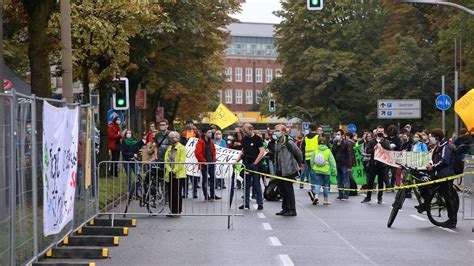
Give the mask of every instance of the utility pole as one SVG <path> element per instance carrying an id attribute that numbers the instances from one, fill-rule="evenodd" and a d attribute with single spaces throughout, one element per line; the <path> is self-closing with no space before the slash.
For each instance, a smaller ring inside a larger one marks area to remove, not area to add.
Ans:
<path id="1" fill-rule="evenodd" d="M 68 104 L 73 102 L 73 97 L 72 82 L 73 84 L 72 75 L 72 53 L 71 30 L 71 13 L 70 0 L 60 0 L 61 23 L 60 21 L 61 29 L 62 57 L 62 85 L 63 97 L 67 100 Z"/>
<path id="2" fill-rule="evenodd" d="M 455 71 L 454 76 L 455 87 L 454 90 L 454 102 L 456 102 L 458 101 L 459 93 L 459 84 L 458 75 L 458 71 Z M 455 131 L 455 135 L 457 139 L 459 136 L 459 120 L 458 115 L 455 111 L 454 113 Z"/>
<path id="3" fill-rule="evenodd" d="M 443 133 L 446 133 L 445 128 L 445 123 L 446 117 L 445 110 L 442 110 L 442 129 Z M 443 74 L 442 79 L 442 95 L 446 94 L 445 93 L 445 77 Z"/>

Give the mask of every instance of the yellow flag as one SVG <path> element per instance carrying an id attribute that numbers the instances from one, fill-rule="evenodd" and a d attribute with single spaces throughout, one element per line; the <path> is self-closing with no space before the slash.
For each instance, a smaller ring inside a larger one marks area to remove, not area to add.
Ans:
<path id="1" fill-rule="evenodd" d="M 219 128 L 224 129 L 238 121 L 238 119 L 226 106 L 221 103 L 213 113 L 211 113 L 209 123 L 212 124 L 217 125 Z"/>
<path id="2" fill-rule="evenodd" d="M 474 89 L 472 89 L 455 103 L 455 111 L 463 121 L 465 123 L 468 130 L 474 130 Z"/>

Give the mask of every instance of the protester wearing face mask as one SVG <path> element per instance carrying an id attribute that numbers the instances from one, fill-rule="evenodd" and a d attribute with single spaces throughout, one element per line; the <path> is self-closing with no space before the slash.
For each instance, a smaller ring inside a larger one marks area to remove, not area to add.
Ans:
<path id="1" fill-rule="evenodd" d="M 185 127 L 181 133 L 181 142 L 183 145 L 187 145 L 186 144 L 190 138 L 199 138 L 199 134 L 197 129 L 194 125 L 192 120 L 186 120 L 186 124 Z"/>
<path id="2" fill-rule="evenodd" d="M 120 130 L 120 126 L 122 122 L 119 116 L 116 116 L 110 124 L 108 128 L 108 147 L 110 151 L 112 156 L 111 161 L 115 162 L 120 160 L 121 144 L 120 140 L 121 140 L 123 136 Z M 118 177 L 118 167 L 117 163 L 112 163 L 110 168 L 109 170 L 109 174 L 114 177 Z"/>
<path id="3" fill-rule="evenodd" d="M 170 132 L 168 129 L 169 124 L 168 120 L 164 119 L 160 121 L 159 126 L 159 131 L 155 136 L 154 141 L 155 143 L 155 147 L 154 158 L 160 162 L 164 162 L 164 157 L 167 149 L 170 144 L 168 136 Z"/>
<path id="4" fill-rule="evenodd" d="M 411 151 L 416 152 L 428 152 L 428 148 L 426 144 L 422 141 L 422 133 L 417 132 L 416 134 L 415 132 L 413 139 L 413 143 Z"/>
<path id="5" fill-rule="evenodd" d="M 138 157 L 138 152 L 141 147 L 141 142 L 134 138 L 132 130 L 128 129 L 127 128 L 126 132 L 121 151 L 122 151 L 122 157 L 124 161 L 130 161 L 129 163 L 125 163 L 124 166 L 127 176 L 128 192 L 130 192 L 132 188 L 132 183 L 131 172 L 137 173 L 137 165 L 135 161 Z"/>
<path id="6" fill-rule="evenodd" d="M 383 189 L 384 185 L 384 181 L 386 177 L 388 170 L 386 164 L 375 160 L 374 156 L 376 149 L 382 148 L 390 151 L 390 142 L 384 138 L 384 128 L 381 126 L 377 126 L 375 138 L 369 141 L 366 153 L 372 155 L 369 164 L 369 172 L 367 185 L 367 189 L 372 190 L 374 184 L 375 176 L 377 176 L 378 186 L 379 189 Z M 368 190 L 366 198 L 360 203 L 366 203 L 371 201 L 372 192 Z M 379 191 L 377 197 L 378 195 L 378 204 L 382 204 L 383 191 Z"/>
<path id="7" fill-rule="evenodd" d="M 205 200 L 217 200 L 221 199 L 219 196 L 215 195 L 215 175 L 216 167 L 215 169 L 216 155 L 216 151 L 214 143 L 212 139 L 212 130 L 207 128 L 202 128 L 202 137 L 198 141 L 195 151 L 195 155 L 199 163 L 204 163 L 199 165 L 199 169 L 201 170 L 202 178 L 202 187 L 203 193 Z M 210 182 L 209 186 L 210 194 L 207 193 L 208 177 Z"/>
<path id="8" fill-rule="evenodd" d="M 174 131 L 169 132 L 168 140 L 169 144 L 166 150 L 164 158 L 165 166 L 165 175 L 164 179 L 168 193 L 167 194 L 169 203 L 170 213 L 166 217 L 172 217 L 176 218 L 180 217 L 179 215 L 182 211 L 182 199 L 181 192 L 185 186 L 186 174 L 185 164 L 173 164 L 176 163 L 184 163 L 186 158 L 186 150 L 184 145 L 179 142 L 180 136 L 179 132 Z"/>
<path id="9" fill-rule="evenodd" d="M 343 138 L 345 132 L 341 129 L 337 129 L 334 139 L 334 145 L 332 148 L 332 152 L 335 158 L 337 167 L 337 185 L 339 189 L 340 187 L 338 198 L 337 196 L 336 201 L 349 199 L 349 191 L 343 189 L 350 189 L 350 171 L 352 171 L 352 161 L 353 153 L 351 145 Z"/>
<path id="10" fill-rule="evenodd" d="M 403 132 L 402 135 L 401 139 L 402 143 L 401 150 L 404 151 L 411 151 L 412 149 L 413 143 L 409 133 L 410 132 Z"/>
<path id="11" fill-rule="evenodd" d="M 223 136 L 222 132 L 220 130 L 216 130 L 214 134 L 214 145 L 217 146 L 224 148 L 227 148 L 227 143 Z M 226 189 L 224 179 L 222 178 L 216 178 L 216 189 L 221 189 L 219 188 Z"/>
<path id="12" fill-rule="evenodd" d="M 432 141 L 434 138 L 435 146 L 432 155 L 431 162 L 426 167 L 428 171 L 433 171 L 435 178 L 439 179 L 455 175 L 452 163 L 453 163 L 453 150 L 452 145 L 449 145 L 442 129 L 436 128 L 432 130 L 431 135 Z M 455 210 L 452 199 L 452 193 L 457 193 L 453 187 L 453 180 L 439 183 L 439 188 L 438 193 L 445 199 L 449 219 L 448 223 L 443 227 L 452 228 L 456 228 L 457 220 L 457 210 Z M 429 209 L 431 204 L 426 200 L 429 195 L 429 186 L 425 186 L 419 191 L 425 200 L 422 204 L 416 207 L 420 213 Z"/>

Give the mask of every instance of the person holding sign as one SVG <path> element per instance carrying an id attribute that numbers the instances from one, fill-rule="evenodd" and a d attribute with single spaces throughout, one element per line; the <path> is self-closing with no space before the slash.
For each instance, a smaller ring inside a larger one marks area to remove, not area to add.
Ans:
<path id="1" fill-rule="evenodd" d="M 217 200 L 222 199 L 215 195 L 215 169 L 216 155 L 216 151 L 214 143 L 212 139 L 212 130 L 208 128 L 204 128 L 202 131 L 202 137 L 198 141 L 195 151 L 195 155 L 199 163 L 206 163 L 199 165 L 202 175 L 202 188 L 205 200 L 209 200 L 213 199 Z M 210 186 L 210 198 L 207 192 L 208 175 L 209 176 Z M 206 164 L 210 162 L 212 164 Z"/>

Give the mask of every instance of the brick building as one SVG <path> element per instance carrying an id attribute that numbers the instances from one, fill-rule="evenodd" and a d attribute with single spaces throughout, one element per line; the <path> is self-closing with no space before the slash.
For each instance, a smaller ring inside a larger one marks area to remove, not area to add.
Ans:
<path id="1" fill-rule="evenodd" d="M 236 112 L 251 111 L 258 111 L 262 93 L 266 90 L 267 84 L 275 78 L 281 76 L 281 72 L 282 66 L 276 62 L 277 58 L 277 52 L 275 43 L 274 30 L 275 24 L 259 23 L 234 23 L 229 25 L 230 36 L 228 42 L 228 48 L 226 49 L 225 70 L 227 88 L 219 91 L 219 95 L 220 101 L 226 105 L 231 110 Z"/>

